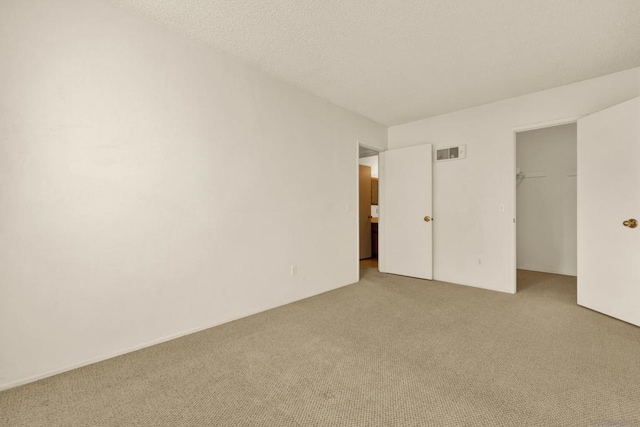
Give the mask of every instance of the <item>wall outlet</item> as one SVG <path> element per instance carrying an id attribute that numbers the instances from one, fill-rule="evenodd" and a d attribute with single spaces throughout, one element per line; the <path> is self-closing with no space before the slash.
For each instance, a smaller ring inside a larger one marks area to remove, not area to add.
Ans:
<path id="1" fill-rule="evenodd" d="M 292 276 L 296 276 L 297 274 L 297 266 L 295 265 L 291 265 L 290 268 L 290 275 Z"/>
<path id="2" fill-rule="evenodd" d="M 480 256 L 477 261 L 478 266 L 483 266 L 483 260 Z"/>

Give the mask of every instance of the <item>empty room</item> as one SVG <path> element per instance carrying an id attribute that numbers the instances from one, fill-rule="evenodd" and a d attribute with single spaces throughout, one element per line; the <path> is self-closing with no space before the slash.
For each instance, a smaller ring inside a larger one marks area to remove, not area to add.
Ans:
<path id="1" fill-rule="evenodd" d="M 636 0 L 410 0 L 404 1 L 210 0 L 0 0 L 0 426 L 640 426 L 640 3 Z"/>

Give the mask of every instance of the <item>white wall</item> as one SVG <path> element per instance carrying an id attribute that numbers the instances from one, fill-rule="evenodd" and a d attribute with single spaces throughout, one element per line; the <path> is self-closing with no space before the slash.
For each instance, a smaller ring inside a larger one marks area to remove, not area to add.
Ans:
<path id="1" fill-rule="evenodd" d="M 359 164 L 371 167 L 371 174 L 372 178 L 378 178 L 379 176 L 378 155 L 374 155 L 376 156 L 364 157 L 359 159 Z"/>
<path id="2" fill-rule="evenodd" d="M 517 180 L 517 207 L 516 211 L 517 245 L 517 268 L 522 269 L 570 275 L 577 275 L 577 202 L 576 173 L 577 155 L 576 151 L 577 139 L 577 125 L 574 123 L 518 133 L 516 137 L 516 164 L 523 176 Z"/>
<path id="3" fill-rule="evenodd" d="M 220 55 L 207 48 L 103 2 L 88 0 L 35 1 L 5 0 L 0 3 L 0 293 L 0 389 L 342 286 L 357 281 L 357 138 L 379 149 L 387 148 L 385 128 Z M 290 264 L 298 265 L 298 276 L 290 277 Z"/>
<path id="4" fill-rule="evenodd" d="M 515 292 L 515 225 L 513 221 L 515 214 L 515 154 L 514 129 L 538 123 L 585 115 L 608 107 L 640 95 L 640 70 L 638 68 L 478 107 L 442 115 L 389 128 L 389 149 L 428 143 L 434 144 L 434 148 L 444 148 L 467 143 L 467 158 L 463 160 L 435 163 L 433 172 L 434 208 L 434 279 L 507 292 Z M 482 266 L 477 262 L 482 257 Z"/>

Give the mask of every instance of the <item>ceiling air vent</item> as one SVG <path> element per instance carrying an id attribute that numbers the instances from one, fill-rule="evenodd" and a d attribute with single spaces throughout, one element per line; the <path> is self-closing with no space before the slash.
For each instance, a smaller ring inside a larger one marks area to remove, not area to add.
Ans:
<path id="1" fill-rule="evenodd" d="M 443 161 L 463 159 L 466 158 L 466 145 L 459 145 L 461 146 L 452 147 L 441 149 L 436 149 L 436 161 Z"/>

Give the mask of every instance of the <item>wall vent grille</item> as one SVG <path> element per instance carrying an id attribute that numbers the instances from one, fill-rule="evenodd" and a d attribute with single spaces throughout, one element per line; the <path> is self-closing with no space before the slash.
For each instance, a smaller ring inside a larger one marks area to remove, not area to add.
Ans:
<path id="1" fill-rule="evenodd" d="M 442 161 L 457 160 L 466 158 L 466 145 L 462 145 L 458 146 L 441 149 L 436 149 L 436 162 Z"/>

